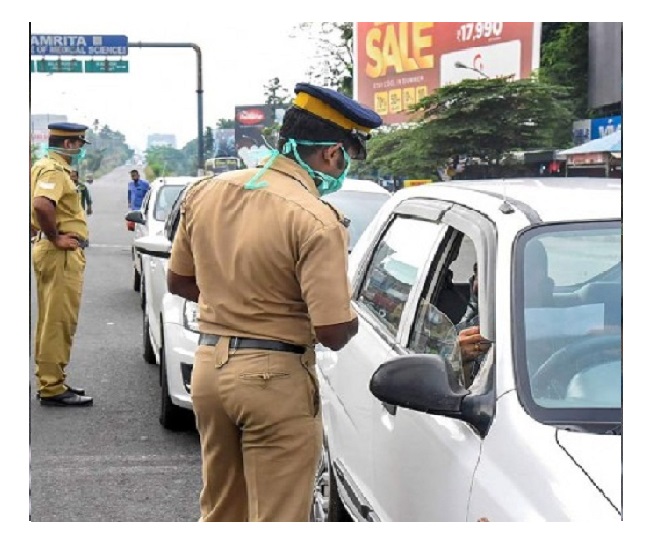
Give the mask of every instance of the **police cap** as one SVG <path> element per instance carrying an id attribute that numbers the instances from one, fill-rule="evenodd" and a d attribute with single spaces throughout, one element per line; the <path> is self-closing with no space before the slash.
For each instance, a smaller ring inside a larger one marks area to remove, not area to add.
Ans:
<path id="1" fill-rule="evenodd" d="M 69 138 L 73 139 L 78 138 L 87 144 L 91 144 L 85 139 L 85 133 L 88 128 L 89 127 L 81 124 L 66 122 L 58 122 L 54 123 L 50 123 L 48 126 L 50 136 Z"/>
<path id="2" fill-rule="evenodd" d="M 294 100 L 294 106 L 305 110 L 319 117 L 329 121 L 349 131 L 354 130 L 367 133 L 372 129 L 379 127 L 382 123 L 381 117 L 373 110 L 364 106 L 358 102 L 332 89 L 320 87 L 306 83 L 298 83 L 295 87 L 296 98 Z"/>

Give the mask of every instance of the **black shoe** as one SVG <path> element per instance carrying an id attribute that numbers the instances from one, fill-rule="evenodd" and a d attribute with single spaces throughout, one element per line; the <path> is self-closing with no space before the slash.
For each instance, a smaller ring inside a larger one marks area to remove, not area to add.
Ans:
<path id="1" fill-rule="evenodd" d="M 79 388 L 75 388 L 68 385 L 65 385 L 68 391 L 81 396 L 85 396 L 85 389 Z M 37 391 L 36 395 L 37 399 L 40 399 L 40 391 Z"/>
<path id="2" fill-rule="evenodd" d="M 93 404 L 93 398 L 89 396 L 82 396 L 75 393 L 68 389 L 64 393 L 51 397 L 41 397 L 40 400 L 41 405 L 50 406 L 88 406 Z"/>

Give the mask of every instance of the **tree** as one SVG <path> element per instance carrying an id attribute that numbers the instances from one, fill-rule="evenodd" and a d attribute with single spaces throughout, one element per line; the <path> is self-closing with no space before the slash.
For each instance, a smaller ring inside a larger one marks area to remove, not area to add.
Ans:
<path id="1" fill-rule="evenodd" d="M 233 119 L 219 119 L 216 124 L 218 129 L 234 129 L 235 127 L 235 120 Z"/>
<path id="2" fill-rule="evenodd" d="M 415 121 L 411 126 L 390 130 L 370 140 L 367 167 L 413 178 L 433 178 L 438 167 L 444 166 L 455 157 L 461 155 L 477 158 L 489 165 L 501 166 L 504 157 L 514 151 L 557 147 L 553 138 L 558 125 L 570 126 L 572 116 L 562 100 L 567 96 L 564 88 L 540 82 L 537 78 L 514 80 L 510 77 L 487 79 L 468 79 L 439 88 L 413 106 L 412 113 Z"/>
<path id="3" fill-rule="evenodd" d="M 567 89 L 567 105 L 575 118 L 589 118 L 588 97 L 589 34 L 589 23 L 571 22 L 569 23 L 543 23 L 543 36 L 541 50 L 539 76 L 540 80 L 550 84 L 562 86 Z"/>
<path id="4" fill-rule="evenodd" d="M 324 22 L 322 23 L 302 23 L 298 28 L 304 33 L 312 35 L 316 42 L 316 53 L 313 64 L 309 69 L 307 75 L 311 81 L 318 85 L 333 88 L 349 97 L 353 96 L 353 22 Z"/>
<path id="5" fill-rule="evenodd" d="M 278 76 L 270 79 L 268 83 L 264 86 L 265 104 L 276 105 L 285 104 L 289 102 L 288 90 L 280 84 Z"/>
<path id="6" fill-rule="evenodd" d="M 215 151 L 215 139 L 214 134 L 212 128 L 208 126 L 205 130 L 205 136 L 204 134 L 205 142 L 205 153 L 209 156 L 213 156 Z"/>

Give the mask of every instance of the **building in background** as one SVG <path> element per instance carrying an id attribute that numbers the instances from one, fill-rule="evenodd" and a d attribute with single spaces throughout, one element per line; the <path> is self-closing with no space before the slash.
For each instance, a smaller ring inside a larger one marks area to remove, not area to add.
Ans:
<path id="1" fill-rule="evenodd" d="M 37 147 L 35 153 L 37 158 L 43 157 L 46 153 L 46 149 L 48 145 L 48 124 L 56 122 L 67 122 L 68 120 L 67 115 L 45 114 L 32 114 L 30 117 L 30 132 L 32 145 Z"/>

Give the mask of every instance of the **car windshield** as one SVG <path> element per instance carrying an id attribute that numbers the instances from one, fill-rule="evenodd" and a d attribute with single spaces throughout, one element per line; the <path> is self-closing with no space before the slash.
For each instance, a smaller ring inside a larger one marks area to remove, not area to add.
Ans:
<path id="1" fill-rule="evenodd" d="M 621 222 L 617 221 L 553 225 L 535 228 L 522 235 L 515 246 L 514 319 L 513 323 L 518 390 L 529 413 L 543 423 L 588 427 L 621 422 L 622 354 L 621 340 L 622 322 L 622 277 Z"/>
<path id="2" fill-rule="evenodd" d="M 179 194 L 183 189 L 185 185 L 164 185 L 159 189 L 156 200 L 153 215 L 154 219 L 158 221 L 164 221 L 171 210 L 172 206 Z"/>
<path id="3" fill-rule="evenodd" d="M 346 190 L 341 190 L 324 196 L 321 198 L 331 204 L 344 214 L 350 221 L 348 228 L 350 237 L 349 248 L 351 251 L 361 235 L 384 202 L 390 198 L 390 194 L 386 193 L 369 192 Z"/>

